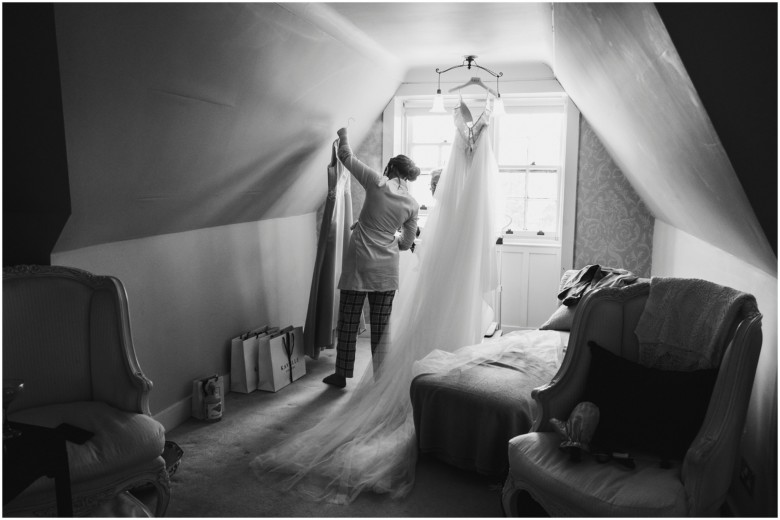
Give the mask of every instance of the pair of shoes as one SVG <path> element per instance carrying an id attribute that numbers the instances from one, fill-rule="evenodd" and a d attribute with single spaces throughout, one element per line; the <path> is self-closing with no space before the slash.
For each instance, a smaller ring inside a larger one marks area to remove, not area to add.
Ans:
<path id="1" fill-rule="evenodd" d="M 323 382 L 330 385 L 340 388 L 344 388 L 346 385 L 346 378 L 335 373 L 323 379 Z"/>

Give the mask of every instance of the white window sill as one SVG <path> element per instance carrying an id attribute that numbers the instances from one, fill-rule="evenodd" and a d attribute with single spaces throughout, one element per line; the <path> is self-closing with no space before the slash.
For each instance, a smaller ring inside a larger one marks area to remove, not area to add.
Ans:
<path id="1" fill-rule="evenodd" d="M 560 248 L 561 244 L 559 240 L 552 238 L 539 238 L 517 237 L 513 237 L 505 235 L 503 239 L 503 245 L 508 246 L 526 246 L 539 247 Z"/>

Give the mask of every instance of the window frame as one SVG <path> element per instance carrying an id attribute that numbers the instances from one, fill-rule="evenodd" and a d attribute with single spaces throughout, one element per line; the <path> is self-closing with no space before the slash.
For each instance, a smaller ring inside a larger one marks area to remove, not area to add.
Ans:
<path id="1" fill-rule="evenodd" d="M 535 170 L 552 170 L 558 177 L 557 192 L 555 200 L 556 226 L 555 230 L 544 230 L 543 234 L 539 235 L 540 230 L 518 229 L 518 224 L 512 222 L 506 226 L 502 226 L 502 238 L 509 242 L 518 240 L 531 242 L 546 241 L 558 241 L 561 236 L 562 218 L 562 200 L 564 179 L 562 163 L 564 162 L 564 142 L 560 143 L 560 164 L 552 165 L 520 164 L 502 164 L 498 162 L 500 153 L 497 136 L 500 126 L 494 123 L 489 130 L 494 143 L 494 154 L 501 173 L 512 171 L 523 171 L 527 174 Z M 411 148 L 416 145 L 425 146 L 438 146 L 441 163 L 447 158 L 442 156 L 442 149 L 446 146 L 452 146 L 455 136 L 454 127 L 451 140 L 438 143 L 419 142 L 413 141 L 411 121 L 413 117 L 427 116 L 430 112 L 431 99 L 412 97 L 403 100 L 401 153 L 411 156 Z M 539 97 L 523 99 L 511 99 L 505 102 L 506 113 L 527 113 L 540 112 L 565 114 L 565 100 L 561 98 Z M 485 96 L 473 96 L 463 96 L 473 113 L 481 113 L 485 106 Z M 428 179 L 426 186 L 430 186 L 430 175 L 434 169 L 426 166 L 417 181 Z M 524 210 L 527 218 L 528 200 L 546 200 L 528 196 L 528 174 L 525 179 L 526 184 Z M 459 102 L 458 98 L 451 97 L 445 100 L 445 108 L 450 112 Z M 419 213 L 423 223 L 428 215 L 427 207 L 424 202 Z M 562 122 L 561 140 L 565 142 L 565 122 Z"/>
<path id="2" fill-rule="evenodd" d="M 415 98 L 411 98 L 404 101 L 402 122 L 403 120 L 402 141 L 403 145 L 400 152 L 407 155 L 412 156 L 409 148 L 412 143 L 410 141 L 410 112 L 415 115 L 424 116 L 429 114 L 431 100 L 422 100 Z M 415 185 L 421 181 L 428 181 L 423 183 L 429 191 L 430 187 L 431 174 L 436 168 L 428 168 L 426 167 L 415 182 Z M 442 155 L 442 148 L 445 146 L 451 147 L 454 141 L 455 133 L 454 126 L 451 141 L 446 145 L 446 141 L 439 143 L 415 143 L 422 145 L 430 145 L 439 147 L 439 153 L 442 160 L 441 164 L 448 158 Z M 421 206 L 419 216 L 421 221 L 420 226 L 424 228 L 424 223 L 429 213 L 429 208 Z M 453 103 L 451 107 L 445 106 L 447 109 L 455 108 Z"/>
<path id="3" fill-rule="evenodd" d="M 522 171 L 526 173 L 526 192 L 524 208 L 524 222 L 528 222 L 528 200 L 551 200 L 537 197 L 530 197 L 527 195 L 528 189 L 528 178 L 527 174 L 537 170 L 549 170 L 554 172 L 558 177 L 556 189 L 558 193 L 555 199 L 555 211 L 557 215 L 555 230 L 536 230 L 525 227 L 520 230 L 518 225 L 513 222 L 501 227 L 503 231 L 502 236 L 504 240 L 512 240 L 519 239 L 536 241 L 539 240 L 552 240 L 557 241 L 560 235 L 562 212 L 562 207 L 560 194 L 561 190 L 561 185 L 564 181 L 561 171 L 562 167 L 555 165 L 527 165 L 506 167 L 502 169 L 499 164 L 499 173 L 505 173 L 509 170 L 518 172 Z M 520 198 L 518 197 L 507 197 L 507 200 L 511 198 Z"/>
<path id="4" fill-rule="evenodd" d="M 519 229 L 511 223 L 507 226 L 511 233 L 502 232 L 502 237 L 505 242 L 521 241 L 526 242 L 558 242 L 562 236 L 563 208 L 563 199 L 565 178 L 563 165 L 565 160 L 566 124 L 565 120 L 566 100 L 562 97 L 555 97 L 542 96 L 517 99 L 510 99 L 505 102 L 505 113 L 561 113 L 563 117 L 559 147 L 559 164 L 550 165 L 546 164 L 501 164 L 500 159 L 500 142 L 497 136 L 499 125 L 493 125 L 493 137 L 496 144 L 494 151 L 500 174 L 511 170 L 524 171 L 526 175 L 525 217 L 527 217 L 528 205 L 528 200 L 545 200 L 528 196 L 528 173 L 534 170 L 554 170 L 558 178 L 557 194 L 555 199 L 556 223 L 556 230 L 544 230 L 544 235 L 539 235 L 539 230 L 525 228 Z M 523 218 L 525 224 L 528 218 Z"/>
<path id="5" fill-rule="evenodd" d="M 561 168 L 561 194 L 559 198 L 560 211 L 562 215 L 559 226 L 560 234 L 556 240 L 525 239 L 521 234 L 510 235 L 504 243 L 520 245 L 525 244 L 560 248 L 561 272 L 574 267 L 574 233 L 576 213 L 577 171 L 579 149 L 580 113 L 577 107 L 566 94 L 556 80 L 538 80 L 511 82 L 502 84 L 502 97 L 507 107 L 516 102 L 530 105 L 552 99 L 561 99 L 564 106 L 564 123 L 563 142 L 564 159 Z M 404 140 L 404 104 L 413 100 L 422 107 L 430 107 L 437 87 L 436 83 L 418 82 L 402 83 L 383 111 L 382 118 L 383 132 L 382 155 L 385 163 L 396 154 L 402 153 Z M 445 108 L 451 109 L 457 104 L 458 95 L 444 95 Z M 484 99 L 484 94 L 467 96 L 464 92 L 463 99 L 469 99 L 470 105 L 478 99 Z"/>

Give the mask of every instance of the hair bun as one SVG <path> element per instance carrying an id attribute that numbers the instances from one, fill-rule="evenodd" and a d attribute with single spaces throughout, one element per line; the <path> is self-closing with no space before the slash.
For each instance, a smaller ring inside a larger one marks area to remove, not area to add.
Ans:
<path id="1" fill-rule="evenodd" d="M 413 181 L 420 175 L 420 168 L 416 166 L 412 159 L 404 155 L 398 155 L 390 159 L 388 166 L 392 165 L 396 170 L 401 178 L 408 180 Z"/>

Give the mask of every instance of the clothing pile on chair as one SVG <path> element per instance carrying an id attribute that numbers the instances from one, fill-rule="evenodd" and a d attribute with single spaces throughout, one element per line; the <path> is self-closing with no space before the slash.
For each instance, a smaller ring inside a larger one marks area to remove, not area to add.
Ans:
<path id="1" fill-rule="evenodd" d="M 605 267 L 595 264 L 586 266 L 565 283 L 558 295 L 558 299 L 566 306 L 574 306 L 588 292 L 600 287 L 620 287 L 633 284 L 637 281 L 638 277 L 631 272 L 623 269 Z"/>

